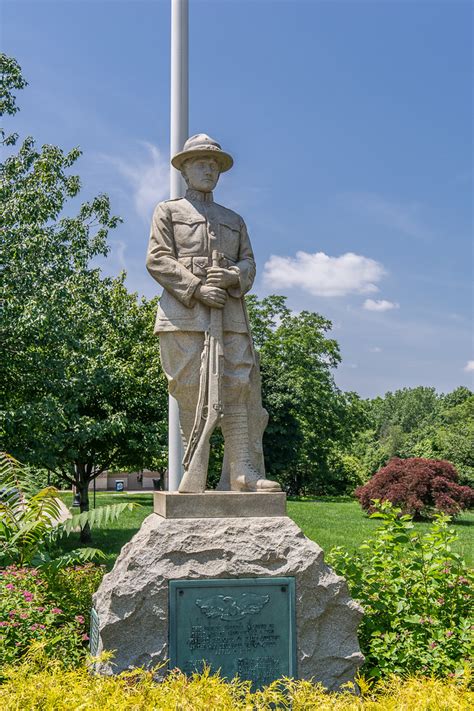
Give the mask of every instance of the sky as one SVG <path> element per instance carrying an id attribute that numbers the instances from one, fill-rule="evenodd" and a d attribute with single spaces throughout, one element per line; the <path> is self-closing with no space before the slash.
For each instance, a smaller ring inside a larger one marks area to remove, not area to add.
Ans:
<path id="1" fill-rule="evenodd" d="M 235 168 L 221 177 L 214 199 L 244 216 L 257 259 L 258 274 L 253 290 L 257 295 L 284 294 L 292 311 L 314 310 L 333 322 L 332 335 L 340 345 L 342 361 L 334 376 L 339 387 L 370 398 L 402 387 L 433 386 L 442 393 L 474 384 L 473 314 L 472 113 L 472 2 L 461 0 L 190 0 L 190 134 L 206 132 L 234 156 Z M 84 154 L 76 165 L 82 180 L 84 200 L 102 191 L 110 195 L 113 212 L 125 220 L 110 236 L 111 254 L 102 264 L 105 275 L 126 270 L 128 288 L 150 298 L 161 290 L 144 269 L 151 216 L 156 203 L 169 197 L 169 134 L 170 4 L 169 0 L 1 0 L 1 49 L 18 60 L 30 85 L 17 96 L 21 110 L 6 127 L 65 149 L 80 146 Z"/>

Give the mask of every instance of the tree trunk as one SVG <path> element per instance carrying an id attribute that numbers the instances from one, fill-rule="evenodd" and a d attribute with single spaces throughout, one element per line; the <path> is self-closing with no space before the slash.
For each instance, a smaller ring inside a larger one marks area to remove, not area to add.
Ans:
<path id="1" fill-rule="evenodd" d="M 85 463 L 76 463 L 76 482 L 77 488 L 80 498 L 80 512 L 89 511 L 89 487 L 90 479 L 88 475 L 87 467 Z M 89 524 L 85 524 L 81 529 L 80 538 L 81 543 L 90 545 L 92 541 L 91 531 Z"/>
<path id="2" fill-rule="evenodd" d="M 296 465 L 294 470 L 293 479 L 293 492 L 292 492 L 294 496 L 300 496 L 301 494 L 301 490 L 302 486 L 300 470 L 298 465 Z"/>

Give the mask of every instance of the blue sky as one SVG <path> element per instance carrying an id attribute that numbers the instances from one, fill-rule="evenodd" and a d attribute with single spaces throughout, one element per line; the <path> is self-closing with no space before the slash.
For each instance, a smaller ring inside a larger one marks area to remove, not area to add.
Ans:
<path id="1" fill-rule="evenodd" d="M 369 397 L 404 386 L 431 385 L 446 392 L 461 384 L 473 387 L 474 355 L 472 332 L 472 3 L 459 0 L 304 1 L 300 0 L 190 0 L 190 133 L 207 132 L 235 156 L 235 168 L 221 178 L 214 197 L 243 215 L 248 225 L 258 263 L 256 294 L 286 293 L 290 308 L 315 310 L 332 320 L 344 361 L 335 373 L 338 385 Z M 19 60 L 30 86 L 18 96 L 21 110 L 9 127 L 43 142 L 68 148 L 79 145 L 84 152 L 77 169 L 82 178 L 84 199 L 100 191 L 110 194 L 114 212 L 124 217 L 124 224 L 111 235 L 112 251 L 103 268 L 107 274 L 127 270 L 129 288 L 152 297 L 158 289 L 143 267 L 153 204 L 167 197 L 169 136 L 169 41 L 170 9 L 168 1 L 94 0 L 2 0 L 2 49 Z"/>

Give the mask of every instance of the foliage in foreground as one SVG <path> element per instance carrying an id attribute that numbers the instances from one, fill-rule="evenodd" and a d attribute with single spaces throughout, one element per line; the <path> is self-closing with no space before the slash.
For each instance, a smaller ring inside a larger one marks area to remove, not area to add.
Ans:
<path id="1" fill-rule="evenodd" d="M 0 705 L 6 711 L 42 709 L 48 711 L 77 708 L 79 698 L 82 711 L 98 711 L 109 707 L 115 711 L 160 709 L 160 711 L 207 711 L 214 708 L 220 711 L 248 711 L 278 709 L 334 711 L 466 711 L 474 705 L 474 695 L 468 691 L 467 680 L 446 680 L 415 678 L 404 680 L 393 677 L 371 689 L 361 682 L 362 697 L 355 697 L 349 689 L 341 694 L 329 694 L 321 687 L 308 682 L 285 679 L 274 683 L 262 690 L 252 693 L 247 682 L 235 680 L 229 683 L 206 672 L 188 677 L 177 671 L 170 673 L 162 683 L 155 683 L 151 672 L 137 670 L 114 677 L 91 676 L 84 665 L 76 669 L 65 669 L 59 662 L 48 662 L 37 653 L 19 665 L 5 669 L 5 682 L 0 688 Z"/>
<path id="2" fill-rule="evenodd" d="M 80 548 L 61 555 L 58 546 L 60 539 L 78 528 L 106 525 L 120 516 L 124 511 L 134 509 L 138 504 L 131 502 L 110 505 L 77 515 L 60 522 L 61 504 L 57 490 L 53 487 L 37 490 L 32 473 L 7 453 L 0 453 L 0 565 L 17 564 L 21 566 L 30 565 L 57 570 L 77 562 L 86 562 L 95 557 L 105 558 L 100 550 L 92 548 Z"/>
<path id="3" fill-rule="evenodd" d="M 326 559 L 348 582 L 352 596 L 363 605 L 365 613 L 359 628 L 359 641 L 366 660 L 364 671 L 371 677 L 420 673 L 443 677 L 450 675 L 462 675 L 473 654 L 473 576 L 461 556 L 452 550 L 452 544 L 457 538 L 454 529 L 449 527 L 449 516 L 437 514 L 427 534 L 416 531 L 410 516 L 400 516 L 400 511 L 386 501 L 373 516 L 382 520 L 382 526 L 376 530 L 374 537 L 362 545 L 357 554 L 344 552 L 341 548 L 334 548 Z"/>
<path id="4" fill-rule="evenodd" d="M 363 486 L 357 488 L 354 493 L 365 510 L 374 511 L 373 499 L 388 501 L 401 508 L 402 512 L 420 518 L 429 518 L 438 510 L 455 517 L 463 509 L 474 503 L 474 489 L 469 486 L 459 486 L 458 481 L 458 473 L 448 461 L 420 458 L 401 459 L 394 457 Z"/>
<path id="5" fill-rule="evenodd" d="M 22 568 L 10 566 L 0 572 L 0 669 L 6 664 L 18 663 L 34 643 L 41 643 L 44 655 L 49 659 L 60 659 L 65 666 L 76 665 L 87 653 L 89 618 L 92 595 L 100 583 L 104 572 L 103 568 L 90 564 L 57 571 L 49 571 L 49 576 L 34 568 Z"/>

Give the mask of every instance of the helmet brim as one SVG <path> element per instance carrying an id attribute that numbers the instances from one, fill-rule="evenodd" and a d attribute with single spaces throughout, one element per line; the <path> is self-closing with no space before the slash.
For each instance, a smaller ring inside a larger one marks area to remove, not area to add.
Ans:
<path id="1" fill-rule="evenodd" d="M 184 162 L 192 158 L 208 157 L 213 159 L 218 163 L 220 172 L 222 173 L 228 171 L 233 165 L 233 158 L 227 153 L 219 149 L 212 149 L 208 147 L 200 149 L 195 149 L 183 151 L 178 153 L 171 159 L 171 164 L 180 171 Z"/>

